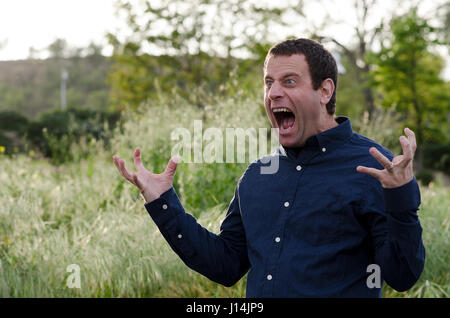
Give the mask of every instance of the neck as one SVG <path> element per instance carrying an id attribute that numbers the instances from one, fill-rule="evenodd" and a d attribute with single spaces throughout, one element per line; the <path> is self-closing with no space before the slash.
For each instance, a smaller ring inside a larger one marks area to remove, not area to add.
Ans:
<path id="1" fill-rule="evenodd" d="M 338 124 L 335 119 L 333 114 L 332 116 L 326 112 L 322 112 L 319 117 L 318 117 L 316 126 L 312 135 L 316 135 L 333 128 L 337 126 L 338 126 Z"/>
<path id="2" fill-rule="evenodd" d="M 304 146 L 306 141 L 310 136 L 314 135 L 316 135 L 333 128 L 337 126 L 338 126 L 338 124 L 335 119 L 334 115 L 330 115 L 327 113 L 320 116 L 319 121 L 319 125 L 317 125 L 316 129 L 314 129 L 313 133 L 309 136 L 305 136 L 303 142 L 297 146 L 295 147 L 302 147 Z"/>
<path id="3" fill-rule="evenodd" d="M 338 124 L 335 119 L 334 115 L 330 115 L 327 113 L 328 114 L 323 117 L 323 121 L 321 125 L 320 126 L 319 133 L 333 128 L 337 126 L 338 126 Z"/>

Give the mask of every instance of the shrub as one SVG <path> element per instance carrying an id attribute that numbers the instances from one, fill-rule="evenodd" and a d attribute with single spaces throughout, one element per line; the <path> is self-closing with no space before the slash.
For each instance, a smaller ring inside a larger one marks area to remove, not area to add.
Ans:
<path id="1" fill-rule="evenodd" d="M 0 130 L 5 131 L 13 131 L 22 134 L 25 132 L 29 123 L 28 119 L 23 115 L 17 112 L 13 111 L 2 111 L 4 112 L 0 112 Z"/>
<path id="2" fill-rule="evenodd" d="M 450 176 L 450 142 L 442 144 L 429 144 L 425 146 L 424 151 L 424 156 L 425 166 L 431 168 L 439 170 L 444 172 Z"/>
<path id="3" fill-rule="evenodd" d="M 422 169 L 422 170 L 416 173 L 416 179 L 421 181 L 424 185 L 428 185 L 433 181 L 434 177 L 432 171 L 428 169 Z"/>
<path id="4" fill-rule="evenodd" d="M 18 152 L 20 148 L 23 148 L 22 142 L 23 137 L 29 123 L 28 119 L 20 113 L 13 111 L 4 111 L 0 113 L 0 145 L 2 148 L 1 154 L 2 153 L 10 154 L 14 152 Z"/>
<path id="5" fill-rule="evenodd" d="M 42 152 L 44 156 L 50 157 L 55 164 L 59 164 L 74 160 L 72 148 L 83 139 L 92 140 L 101 140 L 107 148 L 109 144 L 109 132 L 120 120 L 120 113 L 116 112 L 107 112 L 70 108 L 66 110 L 55 110 L 41 114 L 39 120 L 28 125 L 27 134 L 27 139 Z"/>

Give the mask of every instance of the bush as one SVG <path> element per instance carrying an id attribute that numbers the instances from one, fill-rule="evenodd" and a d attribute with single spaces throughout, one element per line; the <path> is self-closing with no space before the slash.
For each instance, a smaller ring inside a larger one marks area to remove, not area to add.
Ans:
<path id="1" fill-rule="evenodd" d="M 428 169 L 423 169 L 417 173 L 416 174 L 416 179 L 421 181 L 424 185 L 428 185 L 433 181 L 434 177 L 432 171 Z"/>
<path id="2" fill-rule="evenodd" d="M 13 111 L 3 111 L 5 112 L 0 112 L 0 130 L 5 131 L 13 131 L 22 134 L 25 132 L 29 123 L 28 119 L 23 115 L 17 112 Z"/>
<path id="3" fill-rule="evenodd" d="M 0 151 L 0 155 L 3 153 L 7 153 L 5 154 L 11 153 L 11 150 L 13 146 L 13 142 L 12 139 L 2 133 L 1 129 L 0 132 L 0 146 L 2 150 Z"/>
<path id="4" fill-rule="evenodd" d="M 425 146 L 424 151 L 424 161 L 426 167 L 442 171 L 449 175 L 450 175 L 450 142 L 442 144 L 429 144 Z"/>
<path id="5" fill-rule="evenodd" d="M 79 143 L 82 139 L 93 140 L 101 140 L 107 148 L 109 144 L 109 132 L 120 120 L 120 113 L 116 112 L 109 112 L 95 111 L 87 109 L 80 109 L 70 108 L 66 110 L 56 110 L 42 113 L 38 121 L 30 123 L 27 130 L 27 138 L 33 146 L 37 147 L 44 156 L 52 158 L 53 163 L 58 164 L 74 160 L 72 145 Z"/>
<path id="6" fill-rule="evenodd" d="M 19 148 L 23 148 L 21 144 L 22 144 L 22 139 L 29 123 L 27 118 L 21 114 L 17 112 L 13 111 L 4 111 L 0 113 L 0 146 L 2 147 L 2 151 L 0 153 L 10 154 L 14 152 L 18 152 Z"/>

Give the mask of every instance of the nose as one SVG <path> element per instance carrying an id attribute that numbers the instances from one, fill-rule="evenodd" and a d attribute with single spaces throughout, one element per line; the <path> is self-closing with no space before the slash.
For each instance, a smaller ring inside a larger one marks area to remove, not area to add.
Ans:
<path id="1" fill-rule="evenodd" d="M 281 86 L 275 81 L 274 81 L 270 87 L 269 89 L 268 96 L 270 100 L 274 101 L 283 97 L 284 92 Z"/>

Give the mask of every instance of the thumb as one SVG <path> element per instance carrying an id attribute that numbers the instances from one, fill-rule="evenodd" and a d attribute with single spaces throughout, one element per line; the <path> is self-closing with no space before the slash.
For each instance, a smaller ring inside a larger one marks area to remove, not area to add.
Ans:
<path id="1" fill-rule="evenodd" d="M 179 161 L 179 157 L 177 156 L 173 156 L 170 160 L 164 172 L 164 173 L 169 175 L 169 176 L 173 177 L 175 173 Z"/>

